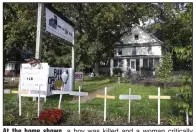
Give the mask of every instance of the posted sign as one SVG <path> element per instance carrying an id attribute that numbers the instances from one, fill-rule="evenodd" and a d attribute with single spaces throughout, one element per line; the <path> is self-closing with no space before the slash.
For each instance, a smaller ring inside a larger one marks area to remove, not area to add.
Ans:
<path id="1" fill-rule="evenodd" d="M 83 72 L 75 72 L 75 80 L 82 81 L 83 81 Z"/>
<path id="2" fill-rule="evenodd" d="M 72 68 L 67 68 L 51 67 L 46 63 L 41 63 L 41 68 L 31 68 L 31 65 L 29 64 L 22 64 L 20 71 L 20 81 L 21 91 L 28 91 L 28 94 L 20 94 L 23 96 L 27 96 L 31 97 L 33 96 L 37 96 L 38 92 L 40 93 L 40 97 L 44 97 L 52 95 L 52 90 L 54 90 L 54 82 L 61 79 L 61 75 L 64 71 L 67 74 L 66 79 L 63 90 L 66 91 L 71 91 L 73 90 L 72 85 Z M 40 88 L 40 92 L 39 90 Z M 46 94 L 43 94 L 44 93 Z"/>
<path id="3" fill-rule="evenodd" d="M 47 31 L 56 36 L 68 41 L 72 43 L 74 39 L 74 28 L 69 24 L 65 21 L 55 14 L 50 10 L 47 7 L 46 10 L 46 31 Z"/>

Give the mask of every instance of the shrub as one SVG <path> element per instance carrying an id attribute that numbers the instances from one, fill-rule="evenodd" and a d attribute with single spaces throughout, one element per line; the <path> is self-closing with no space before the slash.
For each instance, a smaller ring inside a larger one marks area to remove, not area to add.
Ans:
<path id="1" fill-rule="evenodd" d="M 40 113 L 40 117 L 39 115 L 38 120 L 40 123 L 44 123 L 45 125 L 45 123 L 49 125 L 55 124 L 59 124 L 63 116 L 63 110 L 57 109 L 50 109 L 46 110 Z"/>
<path id="2" fill-rule="evenodd" d="M 124 72 L 120 69 L 122 68 L 114 68 L 113 71 L 114 75 L 120 75 Z"/>
<path id="3" fill-rule="evenodd" d="M 96 125 L 100 124 L 99 125 L 103 123 L 103 120 L 102 113 L 98 111 L 91 108 L 90 109 L 88 108 L 81 111 L 80 119 L 78 113 L 79 112 L 74 112 L 68 119 L 66 123 L 68 125 Z"/>

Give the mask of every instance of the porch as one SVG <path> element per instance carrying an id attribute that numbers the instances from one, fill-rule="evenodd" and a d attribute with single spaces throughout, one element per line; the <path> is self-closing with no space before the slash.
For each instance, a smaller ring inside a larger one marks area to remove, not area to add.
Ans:
<path id="1" fill-rule="evenodd" d="M 113 76 L 114 74 L 114 70 L 117 69 L 121 69 L 123 73 L 125 73 L 130 72 L 135 74 L 150 75 L 155 75 L 155 71 L 156 67 L 159 67 L 161 62 L 161 56 L 139 56 L 135 57 L 114 57 L 110 59 L 110 76 Z"/>

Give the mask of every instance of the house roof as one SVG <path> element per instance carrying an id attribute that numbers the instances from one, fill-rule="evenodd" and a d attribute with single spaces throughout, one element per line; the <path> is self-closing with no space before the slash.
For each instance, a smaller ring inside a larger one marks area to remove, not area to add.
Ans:
<path id="1" fill-rule="evenodd" d="M 159 42 L 160 44 L 165 44 L 159 39 L 158 38 L 161 38 L 160 35 L 158 32 L 155 32 L 155 33 L 151 34 L 147 32 L 144 28 L 140 27 L 138 24 L 136 24 L 131 28 L 132 29 L 123 35 L 121 38 L 124 37 L 124 35 L 125 35 L 131 32 L 134 27 L 135 28 L 135 27 L 139 27 L 141 30 L 143 30 L 143 31 Z M 116 44 L 119 43 L 119 42 L 114 43 Z M 157 35 L 155 36 L 155 35 Z M 158 36 L 156 37 L 156 36 Z"/>

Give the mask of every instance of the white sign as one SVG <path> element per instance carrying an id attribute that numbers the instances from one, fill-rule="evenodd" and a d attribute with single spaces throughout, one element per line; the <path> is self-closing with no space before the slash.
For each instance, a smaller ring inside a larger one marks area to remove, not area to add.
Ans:
<path id="1" fill-rule="evenodd" d="M 39 63 L 41 64 L 41 68 L 40 69 L 36 68 L 31 68 L 31 65 L 29 64 L 22 64 L 20 72 L 20 81 L 21 91 L 28 91 L 29 94 L 21 94 L 22 96 L 26 96 L 31 97 L 40 95 L 40 97 L 44 97 L 52 95 L 52 90 L 56 89 L 55 88 L 55 81 L 59 80 L 61 79 L 61 75 L 64 71 L 67 75 L 67 78 L 65 78 L 65 82 L 62 91 L 72 91 L 73 87 L 72 89 L 72 68 L 67 68 L 51 67 L 46 63 Z M 40 85 L 40 89 L 39 87 Z"/>
<path id="2" fill-rule="evenodd" d="M 21 94 L 21 96 L 26 96 L 30 97 L 37 96 L 37 94 L 35 93 L 31 93 L 31 90 L 39 91 L 39 85 L 40 87 L 40 91 L 48 92 L 49 90 L 47 89 L 48 85 L 48 79 L 49 69 L 49 65 L 46 63 L 41 63 L 40 70 L 39 68 L 31 67 L 31 65 L 26 63 L 21 65 L 20 74 L 20 84 L 21 91 L 28 91 L 29 94 Z M 40 97 L 46 97 L 46 95 L 40 95 Z"/>
<path id="3" fill-rule="evenodd" d="M 74 28 L 69 24 L 62 19 L 58 16 L 52 12 L 52 11 L 47 8 L 46 9 L 46 31 L 50 32 L 52 34 L 68 41 L 72 43 L 74 40 Z"/>
<path id="4" fill-rule="evenodd" d="M 83 72 L 75 72 L 75 80 L 82 81 L 83 81 Z"/>
<path id="5" fill-rule="evenodd" d="M 72 83 L 73 75 L 72 68 L 62 68 L 54 67 L 50 67 L 48 81 L 48 88 L 49 86 L 51 93 L 53 89 L 54 91 L 54 82 L 57 80 L 61 80 L 61 76 L 63 72 L 65 72 L 67 76 L 65 79 L 64 86 L 62 90 L 65 91 L 71 91 L 73 90 L 72 86 L 73 88 Z"/>

